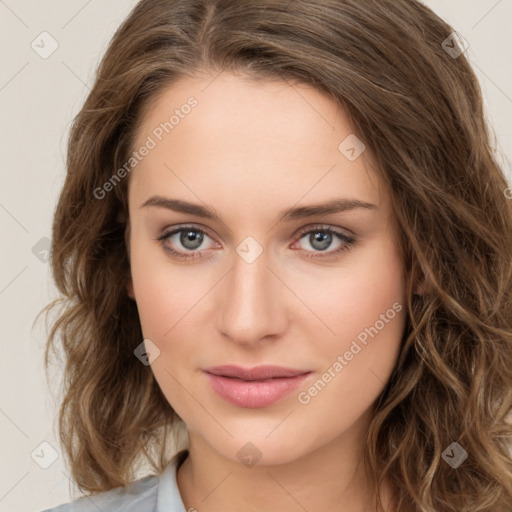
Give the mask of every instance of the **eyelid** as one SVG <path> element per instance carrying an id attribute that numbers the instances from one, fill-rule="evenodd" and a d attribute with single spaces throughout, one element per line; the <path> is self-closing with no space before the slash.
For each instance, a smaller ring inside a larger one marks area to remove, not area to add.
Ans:
<path id="1" fill-rule="evenodd" d="M 311 224 L 300 228 L 293 236 L 300 236 L 314 230 L 323 231 L 329 231 L 338 232 L 342 234 L 348 238 L 356 238 L 357 235 L 352 231 L 348 229 L 334 226 L 328 224 L 314 223 L 316 224 Z"/>
<path id="2" fill-rule="evenodd" d="M 173 233 L 188 229 L 196 230 L 204 233 L 209 236 L 213 241 L 217 238 L 211 234 L 208 228 L 202 225 L 193 223 L 185 223 L 187 224 L 178 225 L 163 229 L 161 233 L 157 239 L 163 238 L 164 237 L 169 236 Z"/>

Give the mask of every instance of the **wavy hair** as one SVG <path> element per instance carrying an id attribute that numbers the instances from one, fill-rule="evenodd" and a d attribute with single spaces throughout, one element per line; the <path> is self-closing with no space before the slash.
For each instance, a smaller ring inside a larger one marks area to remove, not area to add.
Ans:
<path id="1" fill-rule="evenodd" d="M 45 364 L 62 348 L 64 358 L 63 399 L 59 415 L 60 440 L 70 462 L 72 476 L 82 491 L 93 494 L 132 482 L 137 464 L 146 461 L 159 473 L 169 460 L 169 441 L 181 421 L 162 393 L 149 366 L 142 365 L 132 354 L 143 338 L 136 305 L 125 291 L 131 274 L 126 244 L 128 178 L 123 179 L 101 200 L 96 192 L 130 157 L 135 134 L 145 108 L 162 91 L 181 78 L 231 71 L 256 80 L 285 80 L 309 85 L 329 95 L 349 115 L 354 131 L 370 150 L 381 178 L 388 184 L 399 229 L 399 243 L 407 281 L 407 320 L 398 361 L 376 404 L 365 445 L 364 463 L 378 511 L 383 507 L 377 488 L 388 477 L 398 496 L 396 512 L 510 512 L 512 508 L 512 426 L 507 416 L 512 410 L 512 201 L 506 198 L 507 181 L 494 153 L 478 81 L 464 53 L 458 55 L 452 28 L 419 1 L 407 0 L 141 0 L 117 30 L 99 66 L 92 89 L 72 125 L 68 143 L 66 179 L 54 214 L 51 265 L 59 297 L 42 311 L 58 311 L 48 335 Z M 469 454 L 457 469 L 445 461 L 455 441 Z M 426 287 L 422 295 L 413 294 L 419 278 Z"/>

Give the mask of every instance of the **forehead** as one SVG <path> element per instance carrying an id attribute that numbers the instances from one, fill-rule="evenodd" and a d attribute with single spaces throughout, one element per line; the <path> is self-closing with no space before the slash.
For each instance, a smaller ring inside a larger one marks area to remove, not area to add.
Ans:
<path id="1" fill-rule="evenodd" d="M 260 206 L 270 208 L 274 203 L 282 209 L 283 201 L 295 203 L 302 199 L 314 202 L 341 197 L 354 197 L 381 204 L 383 191 L 377 175 L 372 168 L 371 157 L 366 149 L 356 160 L 347 158 L 345 141 L 360 150 L 347 115 L 332 98 L 310 86 L 282 81 L 258 81 L 227 73 L 183 79 L 166 88 L 148 104 L 139 122 L 134 151 L 141 147 L 151 138 L 153 147 L 132 172 L 130 187 L 146 193 L 174 193 L 177 189 L 191 198 L 218 197 L 219 201 L 242 196 L 252 203 L 245 208 Z"/>
<path id="2" fill-rule="evenodd" d="M 333 99 L 322 92 L 307 85 L 278 80 L 264 81 L 225 72 L 216 77 L 208 75 L 182 79 L 164 89 L 148 102 L 138 122 L 137 143 L 142 142 L 145 136 L 175 114 L 180 118 L 173 119 L 172 135 L 177 136 L 187 127 L 193 127 L 197 137 L 201 137 L 206 142 L 212 139 L 216 130 L 224 129 L 236 142 L 248 147 L 252 144 L 261 146 L 274 143 L 290 143 L 295 144 L 304 140 L 317 143 L 322 139 L 331 147 L 340 137 L 351 133 L 352 129 L 346 115 Z M 191 110 L 186 106 L 192 97 L 198 103 Z M 252 137 L 246 137 L 248 130 Z M 180 110 L 187 111 L 184 115 Z"/>

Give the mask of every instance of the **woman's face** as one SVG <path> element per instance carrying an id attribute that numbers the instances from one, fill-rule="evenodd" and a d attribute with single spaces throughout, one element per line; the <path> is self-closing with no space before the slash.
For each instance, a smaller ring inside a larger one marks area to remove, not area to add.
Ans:
<path id="1" fill-rule="evenodd" d="M 224 72 L 220 75 L 181 80 L 166 90 L 143 115 L 134 149 L 140 157 L 130 175 L 129 197 L 131 274 L 130 294 L 136 300 L 151 367 L 164 394 L 193 435 L 225 457 L 236 462 L 262 457 L 260 463 L 286 463 L 349 435 L 362 436 L 374 402 L 386 384 L 397 358 L 405 321 L 404 273 L 397 245 L 389 195 L 369 164 L 369 153 L 355 136 L 346 116 L 334 102 L 315 89 L 283 82 L 257 82 Z"/>

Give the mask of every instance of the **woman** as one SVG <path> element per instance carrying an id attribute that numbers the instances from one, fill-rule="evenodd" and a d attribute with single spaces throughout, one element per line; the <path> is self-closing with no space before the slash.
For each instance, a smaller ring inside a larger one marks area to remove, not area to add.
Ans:
<path id="1" fill-rule="evenodd" d="M 261 511 L 511 511 L 512 503 L 511 427 L 507 417 L 512 408 L 512 209 L 506 180 L 492 153 L 477 80 L 464 55 L 464 41 L 424 5 L 410 0 L 193 1 L 142 0 L 117 31 L 99 67 L 96 82 L 72 128 L 68 150 L 68 175 L 55 213 L 51 268 L 60 291 L 62 312 L 50 332 L 46 363 L 59 336 L 66 356 L 66 391 L 60 414 L 61 440 L 70 460 L 72 476 L 87 498 L 51 510 Z M 147 460 L 156 474 L 138 480 L 135 474 Z M 173 438 L 185 426 L 186 443 Z"/>

